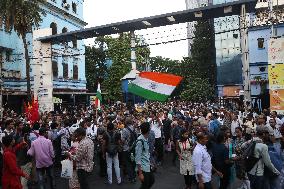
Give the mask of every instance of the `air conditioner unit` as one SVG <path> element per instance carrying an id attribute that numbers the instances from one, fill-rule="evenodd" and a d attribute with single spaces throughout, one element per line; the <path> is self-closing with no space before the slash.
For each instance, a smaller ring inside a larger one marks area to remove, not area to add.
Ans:
<path id="1" fill-rule="evenodd" d="M 273 6 L 277 6 L 282 7 L 284 6 L 284 0 L 273 0 Z"/>
<path id="2" fill-rule="evenodd" d="M 258 9 L 264 9 L 268 8 L 268 1 L 266 0 L 258 0 L 255 8 Z"/>
<path id="3" fill-rule="evenodd" d="M 65 9 L 69 10 L 70 6 L 68 3 L 64 3 L 63 6 Z"/>

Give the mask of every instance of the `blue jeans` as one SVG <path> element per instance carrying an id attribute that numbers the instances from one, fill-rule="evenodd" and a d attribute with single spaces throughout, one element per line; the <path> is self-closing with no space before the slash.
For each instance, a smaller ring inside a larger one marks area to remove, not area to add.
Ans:
<path id="1" fill-rule="evenodd" d="M 131 161 L 131 153 L 128 151 L 123 151 L 122 154 L 123 163 L 125 164 L 126 169 L 128 176 L 129 180 L 132 180 L 136 178 L 135 171 L 135 163 Z"/>
<path id="2" fill-rule="evenodd" d="M 249 174 L 248 175 L 250 181 L 250 185 L 251 189 L 265 189 L 264 181 L 264 177 L 262 176 L 257 176 Z"/>
<path id="3" fill-rule="evenodd" d="M 106 154 L 107 169 L 108 179 L 108 183 L 111 184 L 112 184 L 112 170 L 113 166 L 111 165 L 114 165 L 115 172 L 117 179 L 117 183 L 120 184 L 121 182 L 120 169 L 119 164 L 118 153 L 114 156 L 113 157 L 111 156 L 107 153 Z"/>
<path id="4" fill-rule="evenodd" d="M 47 176 L 50 184 L 50 188 L 52 189 L 56 189 L 54 176 L 53 167 L 51 166 L 49 167 L 41 168 L 37 168 L 36 170 L 38 179 L 39 189 L 46 189 L 45 184 L 46 179 L 45 179 L 46 177 L 44 176 Z"/>

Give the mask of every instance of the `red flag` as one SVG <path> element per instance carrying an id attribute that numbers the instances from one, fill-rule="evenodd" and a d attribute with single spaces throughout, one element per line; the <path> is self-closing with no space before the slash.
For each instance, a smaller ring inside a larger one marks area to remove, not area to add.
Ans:
<path id="1" fill-rule="evenodd" d="M 39 106 L 37 100 L 33 99 L 31 105 L 28 103 L 27 107 L 25 103 L 24 108 L 25 106 L 25 112 L 27 116 L 28 122 L 29 120 L 31 124 L 32 124 L 38 121 L 39 121 L 40 118 L 39 113 Z"/>

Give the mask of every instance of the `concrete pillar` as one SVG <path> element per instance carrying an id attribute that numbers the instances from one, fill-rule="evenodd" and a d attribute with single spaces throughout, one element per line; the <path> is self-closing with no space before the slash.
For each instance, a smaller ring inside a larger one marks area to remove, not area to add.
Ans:
<path id="1" fill-rule="evenodd" d="M 42 112 L 48 111 L 46 112 L 52 111 L 54 110 L 53 97 L 53 82 L 52 61 L 52 57 L 51 59 L 52 51 L 52 46 L 50 42 L 46 43 L 42 43 L 42 42 L 37 40 L 38 38 L 47 36 L 52 35 L 52 31 L 51 27 L 46 29 L 41 29 L 33 31 L 33 55 L 34 59 L 33 64 L 34 86 L 33 85 L 34 93 L 34 98 L 38 99 L 39 107 L 39 111 Z"/>
<path id="2" fill-rule="evenodd" d="M 248 36 L 248 22 L 246 14 L 246 7 L 244 3 L 241 8 L 240 19 L 241 37 L 241 45 L 242 61 L 243 73 L 244 97 L 245 99 L 243 100 L 250 102 L 251 104 L 251 96 L 250 77 L 249 56 Z"/>

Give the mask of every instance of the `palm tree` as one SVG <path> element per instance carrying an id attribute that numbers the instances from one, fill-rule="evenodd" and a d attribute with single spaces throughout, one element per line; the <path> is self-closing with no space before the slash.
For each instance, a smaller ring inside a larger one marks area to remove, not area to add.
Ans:
<path id="1" fill-rule="evenodd" d="M 27 98 L 30 102 L 31 98 L 31 94 L 30 73 L 30 59 L 28 49 L 28 43 L 26 38 L 28 33 L 31 33 L 33 28 L 38 28 L 41 21 L 42 21 L 41 16 L 45 16 L 45 12 L 40 8 L 40 4 L 46 2 L 46 0 L 1 0 L 0 7 L 0 18 L 2 18 L 6 31 L 10 31 L 14 30 L 22 39 L 24 46 L 24 54 L 26 66 L 27 91 Z"/>

